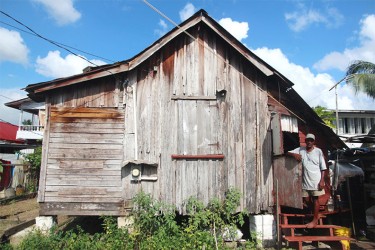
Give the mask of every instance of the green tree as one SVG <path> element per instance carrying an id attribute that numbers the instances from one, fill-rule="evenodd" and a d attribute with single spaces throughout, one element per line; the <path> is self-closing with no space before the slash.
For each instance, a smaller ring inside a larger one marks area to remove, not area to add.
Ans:
<path id="1" fill-rule="evenodd" d="M 347 69 L 346 76 L 346 83 L 353 87 L 356 93 L 358 92 L 362 92 L 366 94 L 375 100 L 375 65 L 374 63 L 358 60 L 350 64 Z"/>
<path id="2" fill-rule="evenodd" d="M 42 147 L 39 147 L 34 149 L 34 153 L 28 154 L 23 154 L 23 156 L 30 166 L 30 176 L 31 178 L 29 186 L 30 186 L 29 190 L 33 192 L 35 192 L 37 189 L 39 180 L 41 163 L 42 155 Z"/>
<path id="3" fill-rule="evenodd" d="M 22 125 L 32 125 L 32 121 L 30 119 L 26 119 L 22 121 Z"/>
<path id="4" fill-rule="evenodd" d="M 333 111 L 328 111 L 326 107 L 324 107 L 317 105 L 319 106 L 313 107 L 313 109 L 322 120 L 324 121 L 326 125 L 332 128 L 335 128 L 335 126 L 333 122 L 335 121 L 335 115 Z"/>

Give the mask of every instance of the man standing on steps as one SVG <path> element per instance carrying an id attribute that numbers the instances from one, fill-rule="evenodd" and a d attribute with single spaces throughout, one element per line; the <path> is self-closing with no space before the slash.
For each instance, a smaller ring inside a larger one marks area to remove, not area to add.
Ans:
<path id="1" fill-rule="evenodd" d="M 293 150 L 288 152 L 287 154 L 295 158 L 297 161 L 302 162 L 303 173 L 302 180 L 302 194 L 304 198 L 305 203 L 308 204 L 308 199 L 310 195 L 312 199 L 312 203 L 313 219 L 310 223 L 306 224 L 306 228 L 313 228 L 317 225 L 319 218 L 319 204 L 318 197 L 325 194 L 324 187 L 324 170 L 327 170 L 326 166 L 324 156 L 321 149 L 315 146 L 315 136 L 312 134 L 307 134 L 305 139 L 306 147 L 299 147 Z"/>

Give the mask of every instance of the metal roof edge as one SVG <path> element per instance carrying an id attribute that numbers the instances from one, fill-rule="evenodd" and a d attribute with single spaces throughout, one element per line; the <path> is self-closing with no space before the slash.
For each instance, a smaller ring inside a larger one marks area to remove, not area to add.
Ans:
<path id="1" fill-rule="evenodd" d="M 186 32 L 186 30 L 202 21 L 242 55 L 253 64 L 262 72 L 267 76 L 272 76 L 276 71 L 278 77 L 282 78 L 283 81 L 293 85 L 290 81 L 286 81 L 286 77 L 281 77 L 282 75 L 261 59 L 235 38 L 226 30 L 212 18 L 207 13 L 205 10 L 201 9 L 188 19 L 183 22 L 178 26 L 174 28 L 162 37 L 130 59 L 103 66 L 96 67 L 89 71 L 79 74 L 67 77 L 29 85 L 23 89 L 32 94 L 39 93 L 53 89 L 97 78 L 128 71 L 133 69 L 146 60 L 166 44 L 182 33 Z"/>

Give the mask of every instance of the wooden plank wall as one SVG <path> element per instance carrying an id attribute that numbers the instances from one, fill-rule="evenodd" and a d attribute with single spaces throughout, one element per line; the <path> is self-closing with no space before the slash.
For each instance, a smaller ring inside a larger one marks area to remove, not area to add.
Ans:
<path id="1" fill-rule="evenodd" d="M 255 84 L 266 85 L 258 73 L 246 68 L 246 77 L 241 73 L 247 65 L 245 60 L 212 34 L 201 31 L 200 36 L 205 45 L 182 36 L 128 75 L 130 80 L 127 102 L 125 134 L 125 144 L 129 148 L 124 151 L 124 159 L 140 159 L 158 163 L 158 182 L 143 181 L 139 183 L 132 183 L 129 175 L 123 178 L 124 200 L 130 199 L 141 189 L 166 202 L 176 204 L 180 211 L 184 211 L 183 205 L 190 196 L 195 196 L 206 203 L 213 197 L 222 198 L 229 187 L 237 187 L 242 193 L 241 208 L 254 213 L 269 209 L 273 204 L 273 180 L 271 156 L 270 119 L 267 104 L 267 94 Z M 224 160 L 171 160 L 171 154 L 224 154 Z M 226 96 L 216 98 L 216 91 L 226 89 Z M 134 116 L 134 89 L 136 93 L 136 116 Z M 138 126 L 134 129 L 134 117 L 136 117 Z M 134 144 L 137 145 L 137 156 L 135 156 Z M 158 68 L 158 72 L 153 72 L 154 65 Z M 135 143 L 134 132 L 139 140 Z"/>
<path id="2" fill-rule="evenodd" d="M 45 202 L 58 200 L 62 202 L 71 202 L 75 201 L 86 202 L 89 200 L 92 202 L 99 201 L 115 202 L 120 200 L 121 194 L 121 182 L 120 167 L 122 162 L 123 142 L 123 116 L 118 110 L 98 108 L 52 108 L 51 113 L 51 122 L 48 154 Z"/>
<path id="3" fill-rule="evenodd" d="M 109 77 L 66 88 L 49 96 L 51 108 L 49 115 L 50 122 L 45 173 L 43 209 L 52 213 L 59 211 L 58 203 L 70 204 L 71 214 L 122 214 L 120 203 L 129 200 L 140 190 L 150 193 L 156 198 L 176 205 L 180 212 L 184 212 L 184 203 L 192 195 L 207 203 L 213 197 L 223 198 L 229 187 L 236 187 L 243 195 L 240 209 L 255 213 L 270 209 L 273 204 L 272 192 L 273 184 L 271 161 L 270 119 L 267 104 L 267 94 L 257 86 L 266 86 L 265 78 L 246 60 L 214 34 L 201 27 L 192 34 L 200 38 L 194 41 L 183 34 L 154 54 L 150 58 L 126 75 L 128 83 L 123 92 L 115 78 Z M 131 182 L 130 170 L 124 170 L 121 162 L 139 160 L 157 164 L 157 181 Z M 172 160 L 171 154 L 224 154 L 224 160 Z M 222 96 L 216 93 L 223 90 Z"/>
<path id="4" fill-rule="evenodd" d="M 113 75 L 99 79 L 95 79 L 85 83 L 82 83 L 77 86 L 69 86 L 57 91 L 51 93 L 50 100 L 51 105 L 57 107 L 118 107 L 121 102 L 120 97 L 123 95 L 120 92 L 121 83 L 118 77 Z"/>
<path id="5" fill-rule="evenodd" d="M 50 98 L 52 106 L 48 112 L 49 120 L 48 146 L 46 151 L 47 157 L 45 164 L 45 182 L 43 187 L 42 214 L 61 213 L 84 215 L 103 213 L 109 214 L 113 213 L 118 214 L 121 208 L 117 204 L 122 201 L 121 180 L 121 166 L 123 158 L 124 117 L 123 110 L 117 108 L 119 99 L 115 84 L 103 80 L 93 84 L 88 84 L 66 91 L 57 92 Z M 55 204 L 70 203 L 71 207 L 65 206 L 65 211 Z M 116 204 L 111 206 L 102 204 Z M 101 207 L 106 209 L 100 212 Z"/>

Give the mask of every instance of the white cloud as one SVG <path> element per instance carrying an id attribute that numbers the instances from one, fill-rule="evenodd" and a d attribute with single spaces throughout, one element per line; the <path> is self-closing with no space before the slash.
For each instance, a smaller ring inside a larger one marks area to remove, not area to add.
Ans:
<path id="1" fill-rule="evenodd" d="M 248 37 L 249 25 L 247 22 L 242 22 L 234 21 L 230 18 L 223 18 L 219 20 L 219 24 L 222 26 L 237 39 L 240 41 L 243 39 L 245 39 Z"/>
<path id="2" fill-rule="evenodd" d="M 309 68 L 302 67 L 291 62 L 289 60 L 280 49 L 271 49 L 263 47 L 252 51 L 285 76 L 295 84 L 293 87 L 300 96 L 311 106 L 315 106 L 320 105 L 331 109 L 335 109 L 335 94 L 334 90 L 328 91 L 336 82 L 331 75 L 324 73 L 315 74 L 311 72 Z M 357 109 L 372 110 L 375 104 L 375 101 L 361 93 L 355 94 L 351 87 L 345 84 L 343 84 L 338 86 L 338 97 L 339 109 Z"/>
<path id="3" fill-rule="evenodd" d="M 6 88 L 8 89 L 1 89 L 0 87 L 0 94 L 1 92 L 0 99 L 0 120 L 2 120 L 11 123 L 18 126 L 20 111 L 16 109 L 10 108 L 4 105 L 4 103 L 10 102 L 12 101 L 21 99 L 26 97 L 26 92 L 18 89 L 12 89 Z M 29 119 L 28 117 L 24 117 L 25 119 Z"/>
<path id="4" fill-rule="evenodd" d="M 81 13 L 76 10 L 73 5 L 73 0 L 57 0 L 59 1 L 53 0 L 33 0 L 36 2 L 42 4 L 45 8 L 48 14 L 60 25 L 64 25 L 76 22 L 81 17 Z"/>
<path id="5" fill-rule="evenodd" d="M 65 58 L 61 57 L 59 51 L 49 51 L 47 56 L 43 58 L 38 57 L 36 61 L 36 71 L 40 74 L 47 77 L 57 78 L 64 77 L 81 73 L 84 68 L 88 66 L 93 66 L 93 65 L 79 57 L 75 56 L 71 54 L 67 55 Z M 102 65 L 106 64 L 105 62 L 98 60 L 90 60 L 97 65 Z"/>
<path id="6" fill-rule="evenodd" d="M 0 27 L 0 62 L 3 61 L 8 61 L 17 63 L 26 64 L 28 60 L 28 54 L 29 50 L 25 44 L 19 32 L 13 31 Z"/>
<path id="7" fill-rule="evenodd" d="M 375 15 L 373 14 L 374 15 L 369 15 L 364 18 L 360 21 L 361 27 L 360 34 L 360 38 L 363 39 L 363 42 L 372 41 L 374 41 L 375 39 L 375 28 L 374 30 L 375 22 Z"/>
<path id="8" fill-rule="evenodd" d="M 180 11 L 179 10 L 180 20 L 183 21 L 184 21 L 190 17 L 197 11 L 193 4 L 189 3 L 187 3 L 184 8 Z"/>
<path id="9" fill-rule="evenodd" d="M 292 30 L 296 32 L 300 32 L 313 23 L 325 22 L 325 17 L 321 15 L 321 14 L 314 10 L 308 10 L 310 11 L 299 12 L 287 13 L 285 14 L 285 18 L 288 23 L 289 26 Z"/>
<path id="10" fill-rule="evenodd" d="M 326 11 L 325 15 L 329 18 L 325 23 L 328 28 L 336 28 L 340 26 L 344 23 L 344 15 L 341 14 L 338 10 L 339 9 L 333 8 L 327 8 Z"/>
<path id="11" fill-rule="evenodd" d="M 298 32 L 303 31 L 311 25 L 316 24 L 324 24 L 326 27 L 331 28 L 337 27 L 341 25 L 343 21 L 344 17 L 337 9 L 333 8 L 326 8 L 325 10 L 321 11 L 306 8 L 306 6 L 302 4 L 299 4 L 299 9 L 291 13 L 285 13 L 284 17 L 289 26 L 293 31 Z"/>
<path id="12" fill-rule="evenodd" d="M 321 70 L 338 69 L 342 71 L 345 71 L 349 64 L 353 61 L 358 60 L 362 60 L 371 62 L 375 62 L 375 15 L 370 15 L 363 18 L 360 22 L 361 26 L 358 39 L 359 41 L 359 46 L 352 48 L 348 48 L 341 52 L 334 51 L 326 55 L 320 60 L 314 64 L 314 69 Z"/>
<path id="13" fill-rule="evenodd" d="M 154 30 L 154 33 L 160 37 L 166 34 L 168 30 L 168 26 L 166 22 L 164 20 L 160 19 L 158 24 L 159 26 L 159 28 Z"/>

